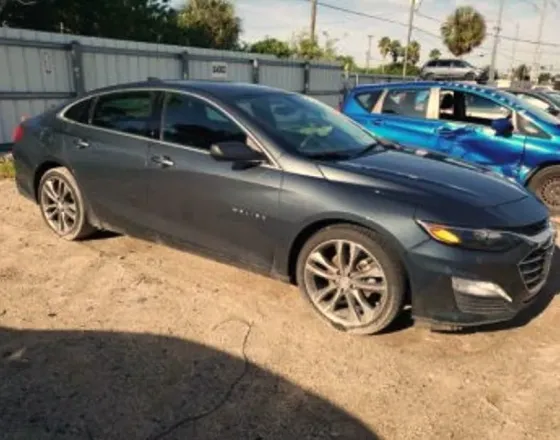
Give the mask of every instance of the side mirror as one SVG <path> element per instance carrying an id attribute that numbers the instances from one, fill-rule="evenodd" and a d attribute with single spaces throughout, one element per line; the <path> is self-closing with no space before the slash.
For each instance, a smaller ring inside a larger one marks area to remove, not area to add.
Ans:
<path id="1" fill-rule="evenodd" d="M 506 136 L 504 137 L 510 136 L 513 132 L 514 128 L 510 118 L 500 118 L 502 119 L 497 119 L 493 121 L 491 126 L 492 128 L 498 136 Z"/>
<path id="2" fill-rule="evenodd" d="M 210 153 L 213 158 L 218 161 L 243 162 L 261 162 L 265 160 L 265 156 L 259 152 L 254 150 L 244 143 L 239 141 L 227 141 L 225 142 L 220 142 L 212 145 L 210 149 Z"/>
<path id="3" fill-rule="evenodd" d="M 560 114 L 560 110 L 558 108 L 551 106 L 548 108 L 548 112 L 552 115 L 555 116 L 559 116 Z"/>

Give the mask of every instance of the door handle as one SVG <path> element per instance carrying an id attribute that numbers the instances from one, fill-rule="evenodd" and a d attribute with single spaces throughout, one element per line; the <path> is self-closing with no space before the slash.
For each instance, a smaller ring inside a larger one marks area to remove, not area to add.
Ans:
<path id="1" fill-rule="evenodd" d="M 79 149 L 84 149 L 89 147 L 90 145 L 88 141 L 82 139 L 78 139 L 75 143 L 76 147 Z"/>
<path id="2" fill-rule="evenodd" d="M 383 125 L 383 121 L 379 119 L 375 119 L 370 121 L 370 123 L 373 125 L 379 126 Z"/>
<path id="3" fill-rule="evenodd" d="M 151 161 L 159 165 L 160 167 L 165 168 L 174 166 L 174 163 L 169 157 L 165 156 L 151 156 Z"/>

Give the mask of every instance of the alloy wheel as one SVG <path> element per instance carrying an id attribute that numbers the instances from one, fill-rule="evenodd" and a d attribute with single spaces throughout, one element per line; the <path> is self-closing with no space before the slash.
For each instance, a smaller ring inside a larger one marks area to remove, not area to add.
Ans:
<path id="1" fill-rule="evenodd" d="M 66 234 L 76 227 L 78 216 L 78 208 L 75 196 L 72 189 L 65 180 L 57 176 L 50 176 L 43 184 L 41 188 L 40 203 L 45 218 L 48 224 L 57 234 L 62 235 Z"/>
<path id="2" fill-rule="evenodd" d="M 304 274 L 305 287 L 311 301 L 322 314 L 331 321 L 347 327 L 357 327 L 367 325 L 378 318 L 388 297 L 387 279 L 384 271 L 376 258 L 360 244 L 349 240 L 331 240 L 322 243 L 315 247 L 309 254 L 305 263 Z"/>
<path id="3" fill-rule="evenodd" d="M 548 207 L 556 209 L 560 208 L 560 177 L 552 177 L 542 184 L 540 194 L 542 199 Z"/>

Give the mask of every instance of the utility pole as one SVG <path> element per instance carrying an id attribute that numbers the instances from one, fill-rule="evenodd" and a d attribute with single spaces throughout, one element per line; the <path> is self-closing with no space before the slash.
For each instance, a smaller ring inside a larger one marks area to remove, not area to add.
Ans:
<path id="1" fill-rule="evenodd" d="M 411 2 L 409 14 L 408 28 L 407 37 L 404 54 L 403 67 L 403 72 L 402 74 L 403 78 L 406 77 L 407 69 L 409 46 L 410 46 L 413 27 L 413 23 L 416 6 L 416 0 L 410 0 Z"/>
<path id="2" fill-rule="evenodd" d="M 310 37 L 312 42 L 315 42 L 316 27 L 317 11 L 317 0 L 311 0 L 311 14 L 310 33 Z"/>
<path id="3" fill-rule="evenodd" d="M 495 84 L 496 62 L 497 52 L 499 41 L 499 36 L 501 29 L 502 22 L 505 3 L 505 0 L 500 0 L 498 18 L 497 24 L 495 28 L 495 35 L 494 42 L 492 50 L 490 67 L 489 74 L 489 84 Z"/>
<path id="4" fill-rule="evenodd" d="M 515 65 L 516 59 L 517 43 L 519 39 L 519 35 L 520 27 L 518 22 L 516 26 L 515 38 L 513 43 L 511 59 L 510 73 L 510 77 L 513 81 L 514 77 Z"/>
<path id="5" fill-rule="evenodd" d="M 373 35 L 368 35 L 368 49 L 366 57 L 366 71 L 369 73 L 370 66 L 371 56 L 372 43 Z"/>
<path id="6" fill-rule="evenodd" d="M 531 80 L 538 83 L 538 79 L 540 70 L 540 49 L 544 24 L 546 16 L 546 12 L 548 7 L 548 0 L 543 0 L 541 11 L 540 21 L 538 31 L 537 44 L 535 50 L 533 63 L 533 67 L 531 70 Z"/>

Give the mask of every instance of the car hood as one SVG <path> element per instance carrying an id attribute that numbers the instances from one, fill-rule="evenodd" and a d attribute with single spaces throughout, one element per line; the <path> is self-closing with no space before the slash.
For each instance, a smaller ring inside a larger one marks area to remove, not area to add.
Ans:
<path id="1" fill-rule="evenodd" d="M 450 157 L 446 155 L 428 152 L 424 150 L 405 148 L 391 149 L 343 161 L 323 163 L 318 165 L 327 180 L 352 182 L 373 187 L 380 191 L 404 195 L 408 198 L 416 197 L 418 202 L 442 203 L 447 200 L 484 208 L 511 202 L 528 196 L 528 192 L 518 184 L 489 170 Z"/>

